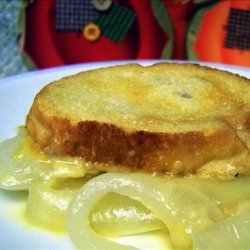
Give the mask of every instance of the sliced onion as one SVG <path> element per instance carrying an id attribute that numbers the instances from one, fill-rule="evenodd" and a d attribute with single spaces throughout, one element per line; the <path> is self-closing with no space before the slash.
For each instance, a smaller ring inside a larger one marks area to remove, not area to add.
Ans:
<path id="1" fill-rule="evenodd" d="M 17 190 L 27 190 L 33 181 L 34 180 L 45 180 L 47 181 L 54 178 L 62 178 L 73 177 L 75 178 L 84 176 L 86 172 L 86 168 L 85 163 L 82 159 L 66 157 L 48 158 L 33 145 L 32 140 L 28 135 L 24 127 L 20 127 L 18 135 L 10 139 L 3 141 L 0 145 L 0 189 Z"/>
<path id="2" fill-rule="evenodd" d="M 64 231 L 65 229 L 65 214 L 69 203 L 79 189 L 90 179 L 96 175 L 86 175 L 81 178 L 65 178 L 53 179 L 49 181 L 37 181 L 32 183 L 29 189 L 29 194 L 27 203 L 26 210 L 27 215 L 31 222 L 35 223 L 39 226 L 45 226 L 45 227 L 49 225 L 49 229 L 54 229 Z"/>
<path id="3" fill-rule="evenodd" d="M 110 193 L 102 198 L 102 206 L 96 206 L 92 211 L 90 220 L 93 228 L 101 234 L 111 237 L 138 233 L 161 229 L 165 227 L 156 217 L 139 202 L 114 193 Z M 73 178 L 62 179 L 58 179 L 48 182 L 38 182 L 34 183 L 30 186 L 27 207 L 27 214 L 30 221 L 40 226 L 45 226 L 49 225 L 50 229 L 63 230 L 65 229 L 64 222 L 66 210 L 70 201 L 78 189 L 92 177 L 87 175 L 83 178 L 71 179 Z"/>
<path id="4" fill-rule="evenodd" d="M 0 189 L 19 190 L 27 190 L 32 181 L 31 164 L 24 160 L 19 158 L 14 155 L 18 147 L 22 142 L 23 133 L 21 131 L 20 134 L 11 139 L 6 140 L 0 143 Z"/>
<path id="5" fill-rule="evenodd" d="M 193 250 L 218 249 L 250 249 L 250 208 L 222 222 L 215 224 L 212 226 L 202 230 L 193 232 L 192 234 L 193 242 Z"/>
<path id="6" fill-rule="evenodd" d="M 27 205 L 26 210 L 27 215 L 30 221 L 40 226 L 51 228 L 49 229 L 64 230 L 65 228 L 64 222 L 65 220 L 65 213 L 69 203 L 72 198 L 76 192 L 76 190 L 67 189 L 63 189 L 59 190 L 51 187 L 51 183 L 43 182 L 39 182 L 31 185 L 29 189 L 29 193 Z"/>
<path id="7" fill-rule="evenodd" d="M 216 221 L 223 219 L 221 212 L 208 198 L 191 188 L 183 187 L 171 181 L 143 174 L 104 174 L 91 180 L 82 187 L 74 199 L 70 203 L 66 217 L 66 227 L 73 242 L 77 248 L 84 249 L 131 249 L 126 246 L 123 246 L 105 239 L 95 232 L 91 226 L 90 220 L 90 216 L 93 209 L 101 199 L 105 195 L 110 192 L 114 192 L 123 195 L 128 196 L 133 199 L 140 201 L 144 206 L 150 210 L 165 224 L 169 231 L 172 240 L 176 247 L 181 248 L 191 247 L 192 243 L 190 235 L 193 229 L 201 229 L 213 224 Z M 213 210 L 213 213 L 208 212 Z"/>
<path id="8" fill-rule="evenodd" d="M 197 178 L 193 179 L 180 179 L 176 181 L 181 184 L 190 187 L 190 185 L 201 192 L 216 203 L 223 213 L 225 217 L 229 217 L 235 214 L 239 209 L 239 204 L 247 200 L 250 200 L 250 177 L 238 177 L 233 180 L 225 180 L 201 179 Z"/>
<path id="9" fill-rule="evenodd" d="M 120 195 L 116 193 L 110 192 L 102 198 L 98 204 L 93 209 L 90 217 L 91 227 L 98 233 L 104 236 L 109 237 L 114 237 L 142 233 L 165 228 L 165 225 L 149 210 L 142 205 L 140 201 L 133 200 L 126 196 Z"/>

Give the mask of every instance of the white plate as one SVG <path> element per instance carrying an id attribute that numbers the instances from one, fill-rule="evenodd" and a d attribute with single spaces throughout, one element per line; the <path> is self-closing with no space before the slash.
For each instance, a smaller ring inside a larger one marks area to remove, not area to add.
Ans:
<path id="1" fill-rule="evenodd" d="M 122 64 L 135 61 L 117 61 L 115 62 L 82 64 L 37 71 L 6 78 L 0 80 L 0 141 L 14 136 L 17 126 L 25 123 L 25 119 L 36 93 L 44 86 L 48 83 L 61 77 L 79 72 L 79 71 L 117 64 Z M 21 216 L 24 210 L 27 194 L 23 192 L 18 192 L 14 193 L 0 190 L 0 249 L 70 249 L 74 248 L 68 237 L 64 235 L 56 234 L 33 227 L 22 220 Z M 206 64 L 206 65 L 230 71 L 250 78 L 250 68 L 235 67 L 217 64 Z M 138 247 L 141 247 L 145 249 L 150 247 L 147 241 L 140 239 Z M 144 65 L 148 65 L 160 61 L 136 61 Z M 119 241 L 127 242 L 129 240 L 125 237 Z M 157 248 L 157 244 L 152 248 Z M 133 239 L 137 241 L 138 237 Z"/>

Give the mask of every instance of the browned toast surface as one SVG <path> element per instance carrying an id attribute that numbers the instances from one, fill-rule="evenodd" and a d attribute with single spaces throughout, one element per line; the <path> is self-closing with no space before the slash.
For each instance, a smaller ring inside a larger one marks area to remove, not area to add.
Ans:
<path id="1" fill-rule="evenodd" d="M 109 169 L 109 165 L 117 165 L 120 169 L 143 170 L 181 174 L 195 173 L 211 162 L 227 159 L 244 154 L 244 160 L 237 161 L 237 171 L 248 173 L 250 166 L 249 160 L 250 138 L 250 80 L 230 73 L 195 65 L 162 63 L 146 67 L 134 64 L 104 68 L 84 72 L 61 79 L 48 85 L 36 96 L 27 119 L 26 126 L 29 132 L 36 142 L 49 154 L 69 155 L 82 157 L 88 161 L 105 163 Z"/>

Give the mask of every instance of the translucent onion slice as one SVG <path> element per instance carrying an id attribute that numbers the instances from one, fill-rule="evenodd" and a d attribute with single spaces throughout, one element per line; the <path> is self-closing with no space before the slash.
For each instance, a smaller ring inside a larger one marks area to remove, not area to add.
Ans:
<path id="1" fill-rule="evenodd" d="M 29 189 L 28 188 L 32 181 L 31 168 L 31 163 L 24 160 L 14 156 L 15 152 L 16 152 L 18 147 L 22 141 L 22 134 L 20 134 L 11 139 L 6 140 L 0 143 L 0 188 L 14 190 L 14 189 L 21 190 Z"/>
<path id="2" fill-rule="evenodd" d="M 239 209 L 239 204 L 245 201 L 250 200 L 250 177 L 238 177 L 233 180 L 218 180 L 208 179 L 210 180 L 204 179 L 179 179 L 175 181 L 182 184 L 188 186 L 192 185 L 192 187 L 198 190 L 216 203 L 223 212 L 224 216 L 229 217 L 237 213 Z"/>
<path id="3" fill-rule="evenodd" d="M 143 174 L 110 174 L 112 173 L 99 176 L 91 180 L 82 187 L 76 196 L 70 203 L 66 216 L 66 227 L 73 242 L 77 248 L 84 249 L 131 249 L 131 248 L 117 244 L 106 239 L 97 234 L 91 226 L 90 218 L 92 210 L 105 195 L 110 192 L 114 192 L 119 194 L 124 195 L 141 202 L 146 208 L 150 210 L 165 224 L 169 231 L 171 239 L 176 247 L 181 248 L 187 248 L 192 246 L 192 241 L 190 235 L 193 230 L 203 229 L 217 221 L 222 220 L 223 217 L 216 205 L 203 195 L 191 188 L 183 187 L 171 181 Z"/>
<path id="4" fill-rule="evenodd" d="M 160 221 L 147 209 L 139 202 L 114 193 L 110 193 L 101 199 L 103 203 L 93 209 L 90 220 L 93 228 L 101 234 L 112 237 L 117 236 L 140 233 L 165 228 L 165 225 Z M 63 231 L 65 228 L 64 223 L 66 210 L 70 201 L 78 189 L 92 177 L 91 175 L 84 176 L 86 177 L 74 179 L 70 178 L 64 179 L 59 179 L 48 182 L 36 182 L 31 185 L 29 191 L 29 196 L 27 204 L 27 214 L 30 221 L 40 226 L 46 227 L 49 225 L 51 229 Z"/>
<path id="5" fill-rule="evenodd" d="M 102 198 L 98 204 L 94 208 L 90 216 L 91 227 L 98 233 L 104 236 L 109 237 L 114 237 L 126 235 L 142 233 L 165 228 L 165 226 L 151 211 L 146 208 L 138 201 L 130 199 L 129 197 L 110 192 Z"/>
<path id="6" fill-rule="evenodd" d="M 250 209 L 247 209 L 236 215 L 224 221 L 202 230 L 193 232 L 192 234 L 193 242 L 193 250 L 218 249 L 250 249 Z"/>
<path id="7" fill-rule="evenodd" d="M 18 135 L 10 139 L 3 141 L 0 145 L 0 189 L 17 190 L 27 190 L 34 179 L 49 180 L 49 179 L 58 178 L 74 177 L 75 178 L 84 176 L 86 172 L 86 167 L 85 163 L 82 159 L 66 157 L 49 158 L 37 149 L 31 139 L 28 135 L 24 127 L 20 127 Z"/>
<path id="8" fill-rule="evenodd" d="M 79 178 L 75 179 L 67 178 L 69 179 L 58 180 L 54 180 L 47 182 L 40 181 L 32 184 L 29 189 L 29 193 L 26 210 L 27 215 L 30 221 L 40 226 L 47 227 L 53 230 L 65 230 L 65 213 L 67 208 L 70 201 L 77 191 L 86 181 L 84 178 Z"/>

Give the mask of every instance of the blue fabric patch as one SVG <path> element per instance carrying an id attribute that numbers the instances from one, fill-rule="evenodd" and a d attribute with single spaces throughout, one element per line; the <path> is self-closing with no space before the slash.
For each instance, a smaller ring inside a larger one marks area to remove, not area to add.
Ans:
<path id="1" fill-rule="evenodd" d="M 93 5 L 90 0 L 56 0 L 56 29 L 57 31 L 66 32 L 80 32 L 86 24 L 90 22 L 97 16 L 98 12 Z"/>

